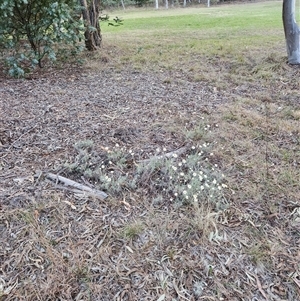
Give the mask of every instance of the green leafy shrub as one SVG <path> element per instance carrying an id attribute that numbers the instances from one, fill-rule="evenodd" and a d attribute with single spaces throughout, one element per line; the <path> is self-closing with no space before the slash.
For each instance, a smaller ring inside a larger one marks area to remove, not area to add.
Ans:
<path id="1" fill-rule="evenodd" d="M 2 0 L 0 7 L 0 47 L 3 53 L 11 76 L 20 77 L 37 66 L 42 67 L 42 61 L 46 58 L 52 61 L 56 60 L 58 54 L 60 50 L 67 45 L 71 45 L 70 54 L 80 50 L 79 42 L 83 25 L 78 16 L 80 15 L 80 7 L 77 6 L 77 0 Z"/>

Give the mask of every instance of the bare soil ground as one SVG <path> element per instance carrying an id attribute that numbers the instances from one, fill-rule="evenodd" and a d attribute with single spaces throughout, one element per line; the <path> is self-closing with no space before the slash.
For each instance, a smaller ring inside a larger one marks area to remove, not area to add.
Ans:
<path id="1" fill-rule="evenodd" d="M 35 76 L 30 81 L 0 78 L 0 300 L 233 300 L 300 300 L 300 234 L 299 169 L 300 165 L 299 142 L 300 116 L 299 69 L 290 67 L 280 60 L 273 80 L 256 79 L 238 84 L 229 81 L 221 87 L 212 82 L 196 80 L 196 71 L 168 70 L 136 70 L 127 65 L 115 68 L 111 62 L 99 70 L 75 69 L 53 70 L 45 75 Z M 47 171 L 59 174 L 91 187 L 101 188 L 101 183 L 88 177 L 84 173 L 67 171 L 66 165 L 78 161 L 78 150 L 73 145 L 86 140 L 93 140 L 93 155 L 100 160 L 104 155 L 118 151 L 132 155 L 126 159 L 123 174 L 130 174 L 138 161 L 150 158 L 162 152 L 170 152 L 207 143 L 211 145 L 208 161 L 219 168 L 224 175 L 228 188 L 224 190 L 225 207 L 220 208 L 209 202 L 178 205 L 167 199 L 158 199 L 159 192 L 152 192 L 149 178 L 135 190 L 126 186 L 115 193 L 108 191 L 109 197 L 104 200 L 83 196 L 46 179 Z"/>

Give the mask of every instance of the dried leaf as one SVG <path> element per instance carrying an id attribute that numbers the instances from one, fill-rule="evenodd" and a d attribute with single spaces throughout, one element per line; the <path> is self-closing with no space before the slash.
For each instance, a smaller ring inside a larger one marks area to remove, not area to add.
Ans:
<path id="1" fill-rule="evenodd" d="M 165 294 L 161 295 L 157 300 L 157 301 L 161 301 L 165 300 Z"/>

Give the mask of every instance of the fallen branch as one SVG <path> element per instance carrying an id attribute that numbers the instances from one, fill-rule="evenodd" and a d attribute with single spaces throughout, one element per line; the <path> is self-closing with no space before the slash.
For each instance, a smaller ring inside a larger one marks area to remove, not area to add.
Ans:
<path id="1" fill-rule="evenodd" d="M 72 186 L 70 187 L 75 188 L 78 190 L 86 192 L 91 195 L 98 197 L 103 200 L 108 196 L 105 192 L 95 189 L 93 189 L 87 186 L 74 181 L 64 177 L 51 173 L 47 173 L 45 177 L 50 180 L 56 183 L 60 182 L 67 186 Z"/>

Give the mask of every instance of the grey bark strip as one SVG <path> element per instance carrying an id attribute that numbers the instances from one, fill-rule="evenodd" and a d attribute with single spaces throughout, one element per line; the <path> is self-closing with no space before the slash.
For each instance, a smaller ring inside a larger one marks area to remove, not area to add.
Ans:
<path id="1" fill-rule="evenodd" d="M 93 195 L 98 197 L 103 200 L 108 196 L 105 192 L 95 189 L 93 189 L 85 185 L 79 183 L 70 179 L 52 173 L 48 173 L 44 176 L 46 176 L 46 178 L 54 182 L 60 182 L 67 186 L 70 186 L 79 190 L 87 192 Z"/>
<path id="2" fill-rule="evenodd" d="M 295 15 L 295 0 L 284 0 L 283 3 L 282 16 L 284 28 L 286 42 L 288 58 L 288 63 L 293 64 L 293 65 L 300 64 L 300 37 L 299 39 L 300 32 L 299 27 L 296 22 Z"/>

